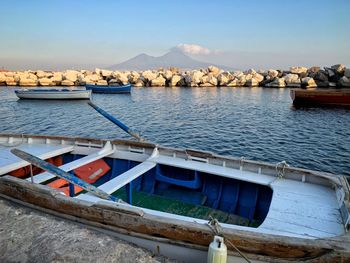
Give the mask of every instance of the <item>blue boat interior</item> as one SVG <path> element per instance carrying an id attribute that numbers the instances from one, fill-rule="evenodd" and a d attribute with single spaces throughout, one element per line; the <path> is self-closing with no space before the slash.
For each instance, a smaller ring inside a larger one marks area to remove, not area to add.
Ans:
<path id="1" fill-rule="evenodd" d="M 112 194 L 135 206 L 186 216 L 208 220 L 215 217 L 219 222 L 254 227 L 258 227 L 264 220 L 269 210 L 272 197 L 272 189 L 266 186 L 224 177 L 214 175 L 193 170 L 179 168 L 158 164 L 155 167 Z M 102 159 L 108 164 L 111 169 L 94 183 L 95 186 L 99 186 L 123 173 L 139 164 L 139 162 L 119 159 L 106 158 Z M 63 164 L 80 158 L 84 156 L 79 155 L 65 154 L 63 157 Z"/>

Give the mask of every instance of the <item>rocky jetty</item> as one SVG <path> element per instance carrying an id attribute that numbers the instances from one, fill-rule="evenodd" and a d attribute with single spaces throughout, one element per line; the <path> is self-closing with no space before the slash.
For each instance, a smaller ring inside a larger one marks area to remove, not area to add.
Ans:
<path id="1" fill-rule="evenodd" d="M 121 85 L 130 83 L 137 87 L 172 87 L 176 86 L 195 87 L 215 87 L 219 86 L 238 87 L 253 87 L 258 86 L 276 88 L 280 88 L 289 87 L 293 88 L 338 87 L 350 87 L 350 69 L 341 64 L 337 64 L 330 67 L 321 68 L 316 66 L 310 68 L 302 67 L 292 67 L 288 70 L 277 70 L 273 69 L 256 71 L 253 68 L 246 71 L 225 71 L 213 66 L 203 69 L 188 71 L 182 71 L 176 68 L 140 71 L 115 71 L 100 69 L 95 69 L 94 71 L 84 70 L 68 70 L 61 72 L 41 71 L 10 71 L 0 72 L 0 86 L 22 86 L 26 87 L 39 86 L 82 86 L 86 84 L 111 85 Z"/>

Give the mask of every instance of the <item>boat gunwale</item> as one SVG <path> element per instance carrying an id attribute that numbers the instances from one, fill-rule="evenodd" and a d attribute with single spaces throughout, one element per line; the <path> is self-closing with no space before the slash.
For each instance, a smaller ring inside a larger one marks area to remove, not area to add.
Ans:
<path id="1" fill-rule="evenodd" d="M 64 195 L 57 190 L 44 185 L 34 184 L 27 181 L 9 176 L 4 176 L 0 178 L 0 196 L 28 206 L 34 206 L 39 210 L 43 210 L 52 214 L 57 214 L 62 218 L 72 217 L 76 218 L 76 221 L 91 225 L 97 225 L 104 229 L 112 228 L 115 232 L 126 231 L 129 235 L 131 231 L 138 234 L 145 235 L 152 239 L 152 237 L 170 239 L 174 244 L 202 246 L 208 246 L 211 241 L 214 234 L 208 226 L 202 223 L 194 222 L 186 222 L 182 220 L 154 215 L 145 212 L 140 215 L 139 208 L 130 206 L 127 210 L 121 205 L 104 202 L 96 203 L 69 197 Z M 325 256 L 329 256 L 333 253 L 343 253 L 350 261 L 350 249 L 347 245 L 350 239 L 349 232 L 334 238 L 308 239 L 297 237 L 282 236 L 271 234 L 254 233 L 248 230 L 239 230 L 222 227 L 222 234 L 244 252 L 255 255 L 275 258 L 278 257 L 277 260 L 306 259 L 311 259 Z M 276 246 L 278 247 L 277 251 L 273 251 Z"/>
<path id="2" fill-rule="evenodd" d="M 188 158 L 195 157 L 202 158 L 204 157 L 208 159 L 226 161 L 231 161 L 239 165 L 236 167 L 228 167 L 233 169 L 242 167 L 249 168 L 243 164 L 252 165 L 261 168 L 270 169 L 277 178 L 276 165 L 270 163 L 259 161 L 250 160 L 229 156 L 218 155 L 211 152 L 192 149 L 185 149 L 170 147 L 166 147 L 150 142 L 144 142 L 119 139 L 103 139 L 84 137 L 62 136 L 42 135 L 18 134 L 0 133 L 0 137 L 32 138 L 39 139 L 59 140 L 67 142 L 68 141 L 72 141 L 75 145 L 79 145 L 79 143 L 100 143 L 102 147 L 106 142 L 110 141 L 112 145 L 118 145 L 152 149 L 157 148 L 160 154 L 167 152 L 184 155 Z M 295 176 L 294 172 L 298 172 L 300 176 L 321 178 L 319 179 L 326 180 L 333 186 L 337 185 L 345 189 L 345 200 L 350 201 L 350 188 L 347 182 L 345 175 L 334 174 L 330 173 L 289 166 L 285 166 L 284 169 L 284 178 L 295 180 L 294 178 L 289 178 L 289 174 Z M 218 164 L 209 163 L 213 166 Z M 348 208 L 350 211 L 350 204 Z M 251 171 L 248 168 L 247 171 Z M 266 175 L 272 175 L 271 173 Z"/>

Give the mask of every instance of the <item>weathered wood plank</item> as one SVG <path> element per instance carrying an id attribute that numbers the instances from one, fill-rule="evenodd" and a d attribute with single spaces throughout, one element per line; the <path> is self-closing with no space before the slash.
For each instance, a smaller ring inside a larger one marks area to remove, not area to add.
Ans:
<path id="1" fill-rule="evenodd" d="M 48 209 L 64 214 L 73 216 L 104 225 L 109 226 L 147 235 L 151 238 L 154 236 L 167 238 L 176 242 L 207 246 L 211 242 L 213 233 L 206 225 L 150 215 L 146 213 L 142 216 L 122 212 L 122 209 L 114 210 L 95 206 L 90 203 L 63 196 L 56 191 L 41 185 L 31 184 L 29 182 L 6 176 L 0 179 L 0 193 Z M 258 234 L 248 231 L 236 230 L 223 228 L 222 232 L 227 239 L 234 244 L 245 253 L 254 254 L 267 260 L 277 262 L 287 262 L 297 260 L 311 260 L 308 262 L 327 262 L 342 259 L 344 263 L 350 260 L 350 246 L 339 241 L 333 240 L 331 242 L 325 239 L 305 239 L 264 234 Z"/>

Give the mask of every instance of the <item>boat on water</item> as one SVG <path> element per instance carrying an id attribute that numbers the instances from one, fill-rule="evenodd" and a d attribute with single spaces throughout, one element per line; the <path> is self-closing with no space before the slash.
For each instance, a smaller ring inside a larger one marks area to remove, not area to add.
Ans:
<path id="1" fill-rule="evenodd" d="M 350 89 L 293 89 L 289 92 L 295 106 L 301 106 L 305 107 L 310 106 L 331 106 L 350 107 Z"/>
<path id="2" fill-rule="evenodd" d="M 91 97 L 91 91 L 87 90 L 82 90 L 74 89 L 76 90 L 68 89 L 18 89 L 20 90 L 15 90 L 15 92 L 16 96 L 20 99 L 25 99 L 46 100 L 80 100 L 85 99 L 89 100 Z"/>
<path id="3" fill-rule="evenodd" d="M 202 151 L 164 147 L 144 141 L 111 140 L 71 137 L 31 135 L 0 134 L 0 197 L 62 217 L 79 222 L 151 250 L 159 254 L 185 262 L 207 262 L 208 248 L 214 238 L 222 237 L 227 247 L 227 262 L 245 262 L 246 257 L 252 262 L 350 262 L 350 205 L 349 201 L 350 187 L 345 176 L 290 167 L 284 162 L 271 164 L 231 157 L 221 156 Z M 99 112 L 134 137 L 142 139 L 125 125 L 119 122 L 91 102 L 88 103 Z"/>
<path id="4" fill-rule="evenodd" d="M 94 85 L 86 84 L 85 86 L 87 90 L 91 90 L 94 93 L 98 93 L 113 94 L 126 93 L 130 93 L 132 85 L 130 84 L 119 86 L 100 85 Z"/>

